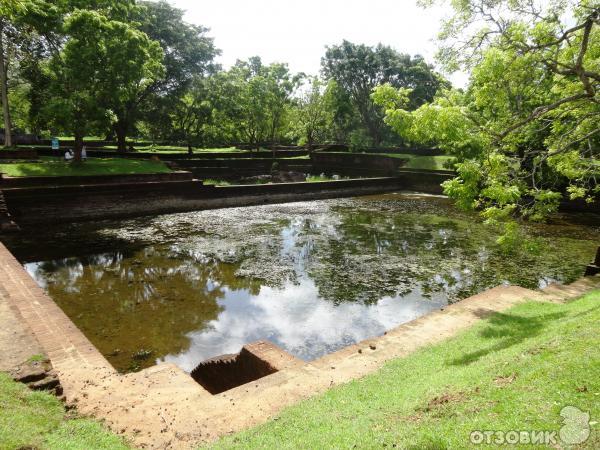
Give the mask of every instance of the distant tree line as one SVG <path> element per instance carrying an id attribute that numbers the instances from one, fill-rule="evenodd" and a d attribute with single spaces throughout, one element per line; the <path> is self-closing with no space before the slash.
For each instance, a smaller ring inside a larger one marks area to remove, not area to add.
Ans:
<path id="1" fill-rule="evenodd" d="M 119 151 L 127 151 L 127 138 L 140 138 L 184 144 L 190 148 L 242 142 L 258 147 L 263 144 L 290 143 L 312 146 L 317 143 L 344 143 L 359 147 L 400 144 L 404 140 L 384 122 L 385 110 L 371 100 L 371 92 L 376 86 L 386 83 L 396 88 L 411 89 L 409 107 L 414 109 L 433 100 L 440 88 L 449 88 L 448 83 L 419 56 L 409 56 L 383 45 L 372 47 L 345 42 L 327 48 L 322 60 L 322 71 L 319 77 L 291 72 L 285 63 L 264 64 L 258 56 L 237 63 L 225 71 L 214 60 L 220 53 L 205 27 L 185 23 L 182 12 L 165 1 L 101 0 L 3 0 L 0 11 L 0 59 L 4 128 L 15 133 L 75 136 L 77 156 L 85 136 L 100 135 L 117 141 Z M 11 133 L 5 133 L 5 146 L 11 146 Z"/>

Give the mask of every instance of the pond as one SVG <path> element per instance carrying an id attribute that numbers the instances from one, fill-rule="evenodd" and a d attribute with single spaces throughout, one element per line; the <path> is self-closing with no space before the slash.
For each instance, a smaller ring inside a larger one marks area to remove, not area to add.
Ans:
<path id="1" fill-rule="evenodd" d="M 267 338 L 299 358 L 310 360 L 385 331 L 448 304 L 505 282 L 538 289 L 553 281 L 570 282 L 581 276 L 599 243 L 600 221 L 597 216 L 578 216 L 578 223 L 568 216 L 558 216 L 548 224 L 527 224 L 524 229 L 530 251 L 520 250 L 507 255 L 495 244 L 496 235 L 473 215 L 457 211 L 446 198 L 404 193 L 387 195 L 205 211 L 124 220 L 66 225 L 26 231 L 6 243 L 31 275 L 120 372 L 135 371 L 162 361 L 172 362 L 189 371 L 205 358 L 238 352 L 244 344 Z"/>

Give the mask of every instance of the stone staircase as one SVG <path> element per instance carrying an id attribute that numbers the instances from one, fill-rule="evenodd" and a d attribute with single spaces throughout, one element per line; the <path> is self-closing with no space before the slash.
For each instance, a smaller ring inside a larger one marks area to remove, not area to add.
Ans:
<path id="1" fill-rule="evenodd" d="M 579 297 L 595 289 L 600 289 L 600 275 L 595 275 L 581 278 L 571 284 L 565 285 L 557 283 L 552 284 L 540 290 L 544 294 L 545 300 L 556 302 L 566 302 Z"/>

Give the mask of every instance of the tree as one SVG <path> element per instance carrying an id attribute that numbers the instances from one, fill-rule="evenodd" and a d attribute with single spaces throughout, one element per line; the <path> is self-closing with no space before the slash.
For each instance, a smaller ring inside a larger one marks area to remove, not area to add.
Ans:
<path id="1" fill-rule="evenodd" d="M 137 93 L 141 89 L 162 75 L 163 68 L 161 64 L 162 54 L 159 44 L 150 40 L 146 34 L 121 21 L 112 19 L 109 11 L 78 10 L 71 13 L 65 22 L 64 29 L 66 41 L 61 51 L 52 58 L 49 67 L 50 71 L 53 96 L 47 110 L 55 125 L 72 132 L 75 138 L 75 156 L 79 160 L 84 136 L 91 131 L 105 127 L 114 120 L 115 112 L 121 110 Z"/>
<path id="2" fill-rule="evenodd" d="M 309 79 L 306 89 L 298 99 L 293 110 L 292 127 L 300 138 L 300 142 L 306 145 L 311 152 L 315 143 L 324 140 L 331 127 L 333 116 L 323 84 L 317 77 Z"/>
<path id="3" fill-rule="evenodd" d="M 433 142 L 458 157 L 458 178 L 445 183 L 445 191 L 463 207 L 480 209 L 487 222 L 495 224 L 505 223 L 508 230 L 516 230 L 510 218 L 518 215 L 540 220 L 557 209 L 565 194 L 571 199 L 583 198 L 591 202 L 598 197 L 600 126 L 600 51 L 599 10 L 597 1 L 568 2 L 552 1 L 538 5 L 535 1 L 499 1 L 492 2 L 472 1 L 454 3 L 457 13 L 444 27 L 440 57 L 447 67 L 468 67 L 472 69 L 471 82 L 466 92 L 446 91 L 431 103 L 411 112 L 403 104 L 402 92 L 393 92 L 389 86 L 381 88 L 374 95 L 377 102 L 387 108 L 386 120 L 397 132 L 416 142 L 427 143 Z"/>
<path id="4" fill-rule="evenodd" d="M 269 103 L 269 82 L 263 75 L 255 74 L 244 75 L 239 74 L 235 83 L 235 91 L 238 107 L 236 112 L 239 116 L 239 128 L 243 139 L 258 151 L 261 145 L 267 141 L 272 129 L 272 120 L 268 113 Z"/>
<path id="5" fill-rule="evenodd" d="M 236 105 L 232 108 L 228 108 L 229 120 L 237 120 L 240 138 L 258 150 L 261 144 L 276 142 L 282 134 L 282 128 L 287 107 L 291 104 L 291 96 L 299 84 L 302 74 L 292 76 L 286 64 L 275 63 L 270 65 L 264 65 L 259 57 L 254 57 L 246 61 L 238 61 L 228 72 L 226 76 L 230 88 L 228 92 Z"/>
<path id="6" fill-rule="evenodd" d="M 412 89 L 410 96 L 410 107 L 415 108 L 428 101 L 432 100 L 439 87 L 444 84 L 439 75 L 435 74 L 430 66 L 426 64 L 421 56 L 412 57 L 408 55 L 399 53 L 390 47 L 379 44 L 375 47 L 355 44 L 344 40 L 341 45 L 327 47 L 326 53 L 322 60 L 322 72 L 326 78 L 335 80 L 338 86 L 346 92 L 358 112 L 362 125 L 366 130 L 374 145 L 380 145 L 386 136 L 386 129 L 383 119 L 383 112 L 371 101 L 371 94 L 374 88 L 382 84 L 388 83 L 397 88 L 408 88 Z"/>
<path id="7" fill-rule="evenodd" d="M 17 15 L 22 13 L 25 9 L 25 5 L 22 1 L 16 0 L 5 0 L 0 5 L 0 87 L 1 99 L 3 110 L 4 132 L 4 147 L 12 147 L 12 126 L 10 112 L 8 86 L 8 59 L 5 34 L 10 25 L 10 21 Z"/>
<path id="8" fill-rule="evenodd" d="M 211 119 L 213 108 L 210 102 L 210 95 L 208 89 L 208 84 L 206 80 L 202 78 L 198 78 L 193 81 L 191 86 L 188 91 L 180 98 L 171 112 L 171 119 L 175 140 L 184 140 L 188 148 L 188 152 L 192 153 L 194 146 L 200 146 L 205 143 L 204 134 L 205 128 Z"/>
<path id="9" fill-rule="evenodd" d="M 205 35 L 209 30 L 203 26 L 187 24 L 183 19 L 184 11 L 173 7 L 165 1 L 139 1 L 140 8 L 135 10 L 134 19 L 140 23 L 140 30 L 160 44 L 164 54 L 163 64 L 165 69 L 162 77 L 155 77 L 152 83 L 147 83 L 116 111 L 117 119 L 114 129 L 117 136 L 118 148 L 123 152 L 126 147 L 126 137 L 133 129 L 137 120 L 141 118 L 152 128 L 161 128 L 166 123 L 170 123 L 171 112 L 175 109 L 179 109 L 193 97 L 193 93 L 188 92 L 194 81 L 215 72 L 218 68 L 213 59 L 221 52 L 214 45 L 213 39 Z"/>

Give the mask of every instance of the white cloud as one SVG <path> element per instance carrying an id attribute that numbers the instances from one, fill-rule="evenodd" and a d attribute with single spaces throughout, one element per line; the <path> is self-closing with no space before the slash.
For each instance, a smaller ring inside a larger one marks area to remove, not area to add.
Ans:
<path id="1" fill-rule="evenodd" d="M 289 283 L 282 289 L 262 286 L 258 295 L 252 296 L 245 290 L 227 291 L 224 300 L 219 302 L 224 309 L 217 319 L 211 322 L 206 329 L 189 333 L 190 347 L 182 353 L 166 355 L 161 361 L 171 362 L 188 371 L 207 358 L 223 354 L 239 352 L 242 346 L 255 341 L 268 339 L 298 357 L 310 360 L 367 338 L 376 336 L 400 324 L 414 319 L 445 304 L 441 297 L 430 300 L 424 299 L 418 288 L 404 297 L 384 297 L 374 304 L 368 305 L 358 302 L 345 302 L 338 305 L 320 298 L 313 280 L 304 279 L 298 284 Z"/>
<path id="2" fill-rule="evenodd" d="M 221 0 L 215 1 L 199 0 L 169 0 L 173 5 L 187 11 L 185 18 L 188 22 L 209 27 L 217 45 L 223 52 L 220 62 L 227 68 L 238 59 L 244 59 L 256 55 L 261 56 L 265 62 L 287 62 L 293 71 L 315 74 L 319 71 L 321 58 L 325 51 L 325 46 L 339 43 L 344 39 L 354 42 L 374 45 L 380 42 L 393 47 L 402 52 L 423 55 L 429 62 L 433 62 L 436 46 L 434 40 L 440 28 L 440 20 L 449 14 L 438 7 L 425 10 L 418 7 L 415 0 L 374 0 L 367 2 L 359 0 L 306 0 L 302 1 L 266 0 Z M 465 74 L 457 73 L 450 77 L 457 86 L 464 86 L 467 79 Z"/>

